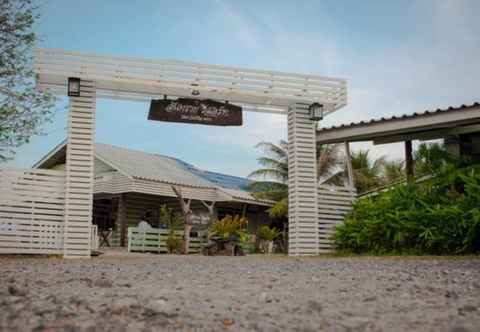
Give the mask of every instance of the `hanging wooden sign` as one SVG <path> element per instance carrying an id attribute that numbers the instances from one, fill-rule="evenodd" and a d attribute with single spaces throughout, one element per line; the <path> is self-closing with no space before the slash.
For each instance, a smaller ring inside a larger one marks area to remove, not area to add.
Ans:
<path id="1" fill-rule="evenodd" d="M 239 126 L 243 125 L 242 108 L 239 106 L 207 99 L 203 100 L 183 98 L 175 100 L 152 100 L 151 103 L 148 118 L 150 120 L 198 124 L 222 126 Z"/>

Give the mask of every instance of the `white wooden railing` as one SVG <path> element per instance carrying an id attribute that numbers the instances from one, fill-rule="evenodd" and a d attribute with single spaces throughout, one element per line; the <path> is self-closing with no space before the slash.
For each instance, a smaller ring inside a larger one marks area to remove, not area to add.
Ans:
<path id="1" fill-rule="evenodd" d="M 169 231 L 165 229 L 159 229 L 153 228 L 147 229 L 143 229 L 136 227 L 130 227 L 128 230 L 128 252 L 146 252 L 167 253 L 167 249 L 166 240 L 167 240 Z M 189 245 L 189 253 L 195 253 L 199 252 L 203 243 L 202 238 L 198 237 L 191 238 Z M 183 239 L 183 231 L 176 231 L 176 236 Z"/>
<path id="2" fill-rule="evenodd" d="M 356 190 L 353 188 L 342 186 L 336 186 L 321 184 L 318 188 L 318 208 L 319 246 L 319 253 L 329 253 L 334 251 L 334 247 L 332 237 L 336 225 L 343 222 L 347 213 L 352 209 L 352 205 L 356 198 Z"/>
<path id="3" fill-rule="evenodd" d="M 36 169 L 0 169 L 0 254 L 64 254 L 64 220 L 65 198 L 65 171 Z M 97 250 L 99 246 L 97 225 L 91 225 L 90 241 L 92 250 Z"/>
<path id="4" fill-rule="evenodd" d="M 63 238 L 65 171 L 32 169 L 0 169 L 0 253 L 25 254 L 61 254 L 63 250 Z"/>

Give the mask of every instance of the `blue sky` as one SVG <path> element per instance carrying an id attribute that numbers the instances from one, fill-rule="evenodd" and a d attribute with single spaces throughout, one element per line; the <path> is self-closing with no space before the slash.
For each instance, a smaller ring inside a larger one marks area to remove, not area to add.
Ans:
<path id="1" fill-rule="evenodd" d="M 317 1 L 201 0 L 169 1 L 85 0 L 79 1 L 47 0 L 41 2 L 42 17 L 35 28 L 42 40 L 38 46 L 84 52 L 179 60 L 335 76 L 348 79 L 349 103 L 347 107 L 331 115 L 323 122 L 325 126 L 397 114 L 410 113 L 480 101 L 478 79 L 480 75 L 480 26 L 476 20 L 480 9 L 480 0 L 413 0 Z M 97 141 L 177 157 L 205 169 L 244 176 L 257 167 L 256 159 L 261 152 L 255 149 L 256 143 L 263 140 L 275 142 L 286 137 L 286 118 L 278 115 L 246 113 L 243 127 L 213 127 L 147 121 L 147 103 L 101 100 L 97 100 Z M 48 135 L 33 138 L 31 143 L 20 148 L 10 166 L 28 167 L 66 137 L 66 99 L 59 99 L 57 114 L 53 122 L 44 127 Z M 403 148 L 397 144 L 374 147 L 362 142 L 353 148 L 370 148 L 375 156 L 386 155 L 390 158 L 402 158 Z"/>

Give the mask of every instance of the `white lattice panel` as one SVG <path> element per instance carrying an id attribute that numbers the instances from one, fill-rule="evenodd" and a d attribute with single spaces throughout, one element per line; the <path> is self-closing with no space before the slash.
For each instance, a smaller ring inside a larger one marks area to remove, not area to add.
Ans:
<path id="1" fill-rule="evenodd" d="M 352 209 L 352 205 L 356 198 L 356 190 L 353 188 L 339 186 L 321 185 L 318 188 L 318 226 L 319 248 L 319 253 L 329 253 L 334 251 L 334 245 L 332 237 L 336 225 L 343 222 L 347 213 Z"/>

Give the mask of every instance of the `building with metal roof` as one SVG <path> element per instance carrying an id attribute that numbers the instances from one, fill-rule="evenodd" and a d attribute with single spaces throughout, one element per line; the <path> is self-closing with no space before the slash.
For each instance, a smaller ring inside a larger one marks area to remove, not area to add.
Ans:
<path id="1" fill-rule="evenodd" d="M 159 209 L 161 205 L 165 204 L 177 211 L 179 210 L 178 198 L 173 190 L 172 185 L 180 189 L 184 198 L 192 200 L 192 207 L 199 215 L 203 215 L 207 212 L 201 201 L 215 203 L 217 217 L 221 217 L 227 214 L 244 214 L 249 220 L 251 229 L 255 229 L 258 223 L 269 223 L 265 210 L 272 205 L 272 201 L 256 199 L 248 190 L 249 180 L 244 178 L 208 171 L 202 170 L 184 161 L 172 157 L 138 151 L 110 145 L 95 143 L 93 222 L 99 226 L 100 231 L 111 231 L 113 244 L 126 245 L 126 229 L 130 226 L 136 226 L 141 219 L 147 219 L 152 226 L 159 227 Z M 68 148 L 67 143 L 63 142 L 35 164 L 33 168 L 63 170 L 65 165 L 66 152 Z"/>
<path id="2" fill-rule="evenodd" d="M 349 142 L 373 141 L 374 144 L 384 144 L 398 142 L 405 142 L 406 164 L 407 175 L 413 175 L 412 140 L 426 140 L 443 139 L 448 150 L 459 155 L 468 155 L 474 159 L 480 160 L 480 103 L 473 104 L 436 110 L 377 119 L 317 129 L 316 136 L 317 144 L 345 143 L 347 151 Z"/>

